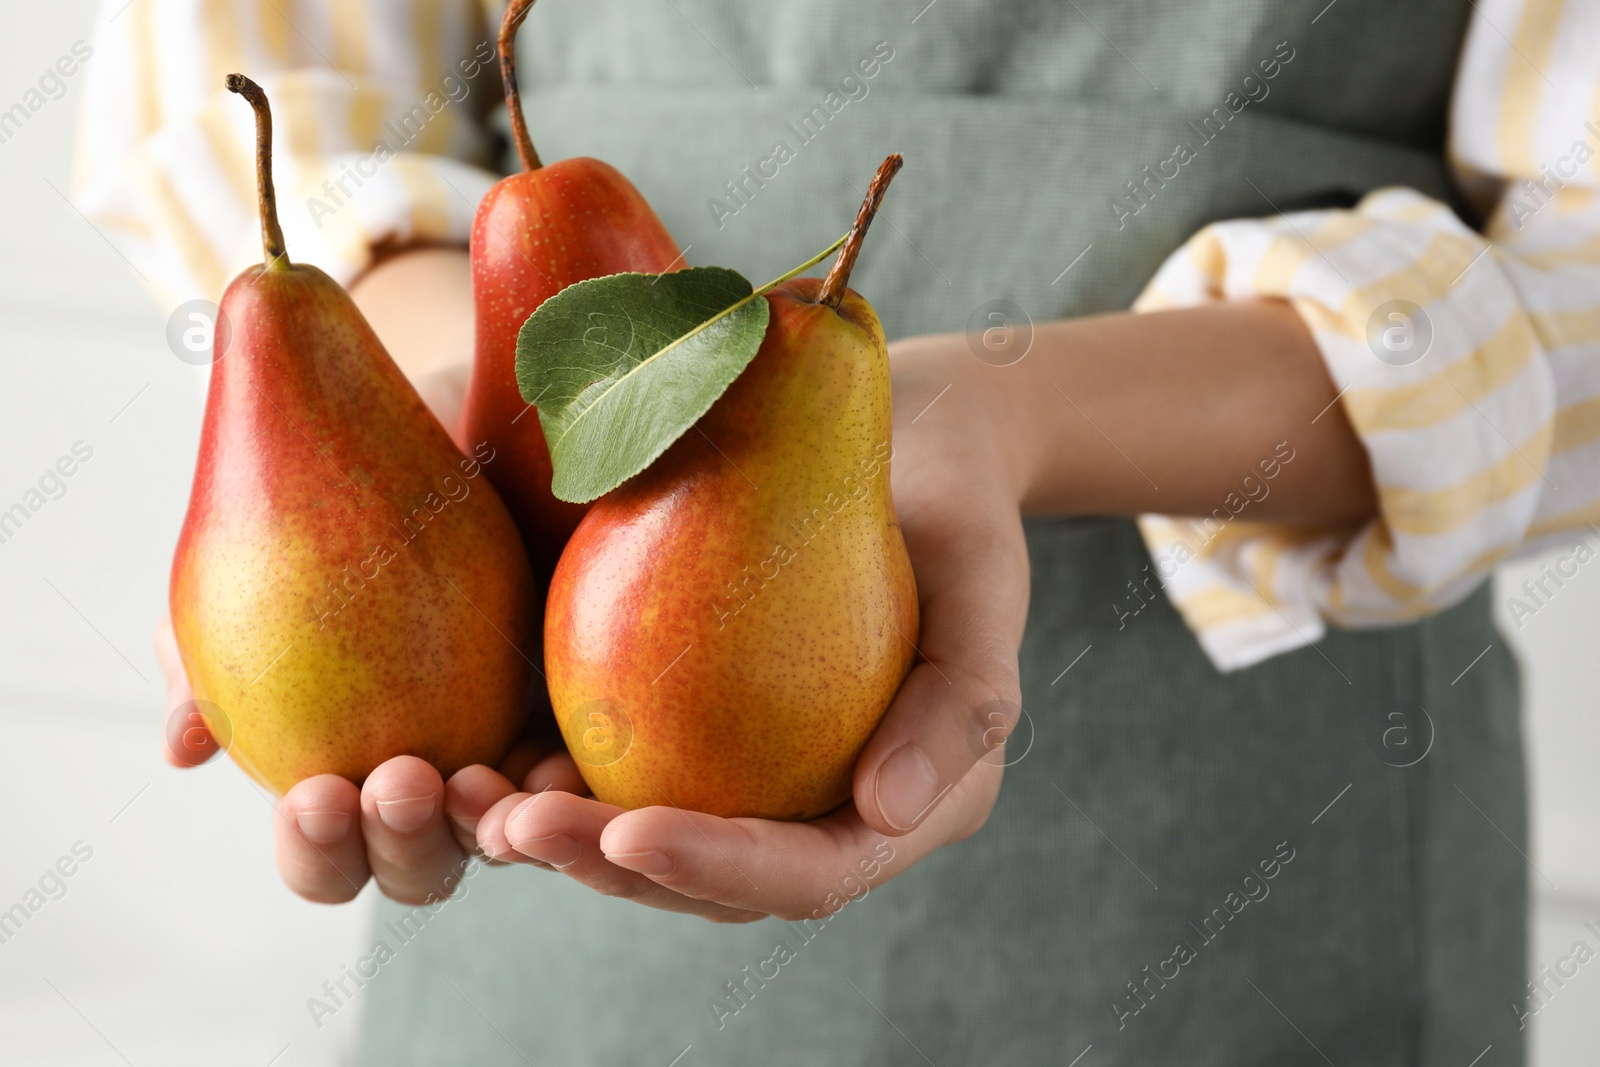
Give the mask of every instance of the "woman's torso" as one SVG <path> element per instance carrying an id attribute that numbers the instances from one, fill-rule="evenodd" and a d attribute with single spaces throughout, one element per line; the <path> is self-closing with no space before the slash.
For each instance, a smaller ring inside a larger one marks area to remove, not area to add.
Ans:
<path id="1" fill-rule="evenodd" d="M 1516 851 L 1524 822 L 1514 666 L 1488 622 L 1487 593 L 1415 627 L 1344 634 L 1229 676 L 1216 673 L 1160 592 L 1133 524 L 1123 520 L 1030 521 L 1033 602 L 1021 657 L 1026 717 L 1009 751 L 1006 784 L 987 827 L 819 923 L 722 927 L 609 899 L 543 871 L 481 871 L 462 899 L 374 934 L 395 956 L 366 987 L 365 1063 L 786 1064 L 1111 1064 L 1465 1064 L 1492 1042 L 1508 1064 L 1520 1054 L 1510 1001 L 1522 992 L 1523 871 Z M 1206 221 L 1352 200 L 1368 189 L 1398 182 L 1444 196 L 1443 114 L 1468 6 L 1455 0 L 1412 3 L 1066 3 L 751 4 L 608 1 L 540 6 L 522 34 L 530 126 L 545 158 L 594 154 L 631 176 L 698 264 L 731 265 L 759 282 L 805 259 L 844 230 L 875 163 L 891 150 L 907 159 L 853 282 L 877 307 L 890 337 L 973 328 L 1001 300 L 1037 321 L 1125 307 L 1166 255 Z"/>

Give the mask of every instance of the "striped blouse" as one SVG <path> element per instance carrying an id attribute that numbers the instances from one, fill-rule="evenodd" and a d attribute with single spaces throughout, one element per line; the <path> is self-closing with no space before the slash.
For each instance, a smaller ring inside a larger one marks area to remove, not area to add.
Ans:
<path id="1" fill-rule="evenodd" d="M 1346 414 L 1370 454 L 1381 513 L 1363 528 L 1317 529 L 1253 521 L 1247 507 L 1261 480 L 1249 477 L 1207 517 L 1140 516 L 1140 525 L 1166 592 L 1218 669 L 1233 670 L 1318 640 L 1328 625 L 1371 628 L 1420 618 L 1464 599 L 1502 558 L 1557 547 L 1570 570 L 1600 548 L 1600 0 L 1475 0 L 1451 106 L 1449 153 L 1457 178 L 1486 221 L 1479 233 L 1441 203 L 1404 188 L 1376 190 L 1355 207 L 1208 225 L 1168 258 L 1134 305 L 1142 311 L 1269 295 L 1289 300 L 1311 328 Z M 347 284 L 366 267 L 378 242 L 466 243 L 475 205 L 494 181 L 486 116 L 500 98 L 493 60 L 495 0 L 330 0 L 292 5 L 272 0 L 145 0 L 103 3 L 94 34 L 76 151 L 74 198 L 173 306 L 201 294 L 216 298 L 230 278 L 259 257 L 250 118 L 220 87 L 227 71 L 250 70 L 272 96 L 281 137 L 275 166 L 281 202 L 308 204 L 281 219 L 296 254 Z M 381 140 L 399 150 L 378 162 L 369 147 Z M 1528 590 L 1534 611 L 1550 588 Z"/>

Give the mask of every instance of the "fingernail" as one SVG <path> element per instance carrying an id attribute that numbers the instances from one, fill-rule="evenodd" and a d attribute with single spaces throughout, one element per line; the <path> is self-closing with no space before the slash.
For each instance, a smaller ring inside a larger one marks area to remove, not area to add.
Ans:
<path id="1" fill-rule="evenodd" d="M 451 814 L 449 817 L 453 825 L 462 833 L 470 837 L 475 837 L 479 819 L 470 819 L 459 815 Z"/>
<path id="2" fill-rule="evenodd" d="M 351 826 L 351 815 L 346 812 L 326 810 L 328 811 L 301 811 L 296 814 L 295 821 L 303 836 L 315 844 L 332 844 L 345 836 Z"/>
<path id="3" fill-rule="evenodd" d="M 569 835 L 562 833 L 558 833 L 522 842 L 516 842 L 514 846 L 518 852 L 549 864 L 558 869 L 569 866 L 577 860 L 581 854 L 581 847 L 578 841 Z"/>
<path id="4" fill-rule="evenodd" d="M 437 805 L 437 797 L 433 795 L 377 801 L 378 815 L 383 824 L 390 829 L 405 833 L 416 831 L 425 825 L 434 813 Z"/>
<path id="5" fill-rule="evenodd" d="M 875 798 L 886 822 L 896 829 L 905 830 L 912 828 L 942 794 L 941 784 L 933 765 L 918 747 L 909 743 L 895 750 L 878 771 L 875 787 Z"/>
<path id="6" fill-rule="evenodd" d="M 617 865 L 652 878 L 660 877 L 670 874 L 675 868 L 675 862 L 671 856 L 661 850 L 647 850 L 649 851 L 619 854 L 607 854 L 607 859 Z"/>

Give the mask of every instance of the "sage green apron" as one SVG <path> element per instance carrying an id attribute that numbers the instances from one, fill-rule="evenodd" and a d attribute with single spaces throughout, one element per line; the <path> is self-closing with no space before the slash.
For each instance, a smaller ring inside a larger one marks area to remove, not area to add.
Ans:
<path id="1" fill-rule="evenodd" d="M 1523 1051 L 1512 1001 L 1523 995 L 1525 806 L 1514 663 L 1490 623 L 1488 592 L 1417 626 L 1344 633 L 1237 674 L 1219 675 L 1164 599 L 1131 615 L 1129 582 L 1144 585 L 1150 560 L 1129 520 L 1031 520 L 1032 608 L 1021 657 L 1025 708 L 1002 793 L 986 828 L 818 923 L 720 926 L 603 897 L 554 874 L 522 868 L 478 872 L 465 895 L 406 927 L 381 924 L 374 934 L 394 955 L 365 986 L 363 1063 L 378 1065 L 1068 1065 L 1419 1065 L 1520 1064 Z M 1346 202 L 1387 183 L 1444 195 L 1444 113 L 1468 10 L 1467 0 L 1295 0 L 1075 0 L 735 3 L 724 0 L 593 0 L 540 5 L 523 33 L 530 122 L 545 158 L 588 153 L 613 162 L 639 185 L 697 264 L 731 265 L 759 282 L 803 260 L 845 229 L 873 166 L 892 149 L 907 159 L 852 282 L 879 310 L 891 338 L 972 328 L 974 310 L 1009 299 L 1037 321 L 1126 307 L 1167 254 L 1207 221 Z M 395 924 L 408 910 L 385 902 L 380 921 Z M 1171 164 L 1180 141 L 1194 158 Z"/>

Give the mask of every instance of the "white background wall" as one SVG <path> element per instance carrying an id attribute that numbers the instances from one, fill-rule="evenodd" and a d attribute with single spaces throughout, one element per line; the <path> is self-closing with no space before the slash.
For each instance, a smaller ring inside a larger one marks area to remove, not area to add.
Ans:
<path id="1" fill-rule="evenodd" d="M 10 506 L 79 439 L 94 449 L 61 499 L 48 503 L 0 553 L 0 809 L 9 813 L 0 836 L 0 912 L 16 902 L 78 841 L 94 851 L 54 900 L 0 948 L 0 1059 L 9 1064 L 101 1065 L 127 1061 L 176 1067 L 230 1063 L 307 1067 L 348 1062 L 355 1009 L 313 1028 L 304 1001 L 359 953 L 370 900 L 333 910 L 304 904 L 281 888 L 271 861 L 269 803 L 230 763 L 179 774 L 161 760 L 162 695 L 149 634 L 164 605 L 167 563 L 184 508 L 200 413 L 194 370 L 175 359 L 164 342 L 165 319 L 120 256 L 50 186 L 66 191 L 78 86 L 65 99 L 46 106 L 0 152 L 0 510 Z M 1553 964 L 1600 918 L 1600 646 L 1600 566 L 1589 566 L 1517 632 L 1506 618 L 1502 626 L 1528 666 L 1528 742 L 1534 781 L 1534 862 L 1556 889 L 1537 876 L 1532 965 Z M 9 106 L 74 41 L 89 36 L 91 0 L 11 5 L 0 41 L 0 107 Z M 1600 966 L 1584 968 L 1534 1021 L 1534 1064 L 1545 1067 L 1593 1061 L 1600 1037 Z M 1508 568 L 1499 580 L 1508 592 L 1537 569 L 1537 562 Z"/>

